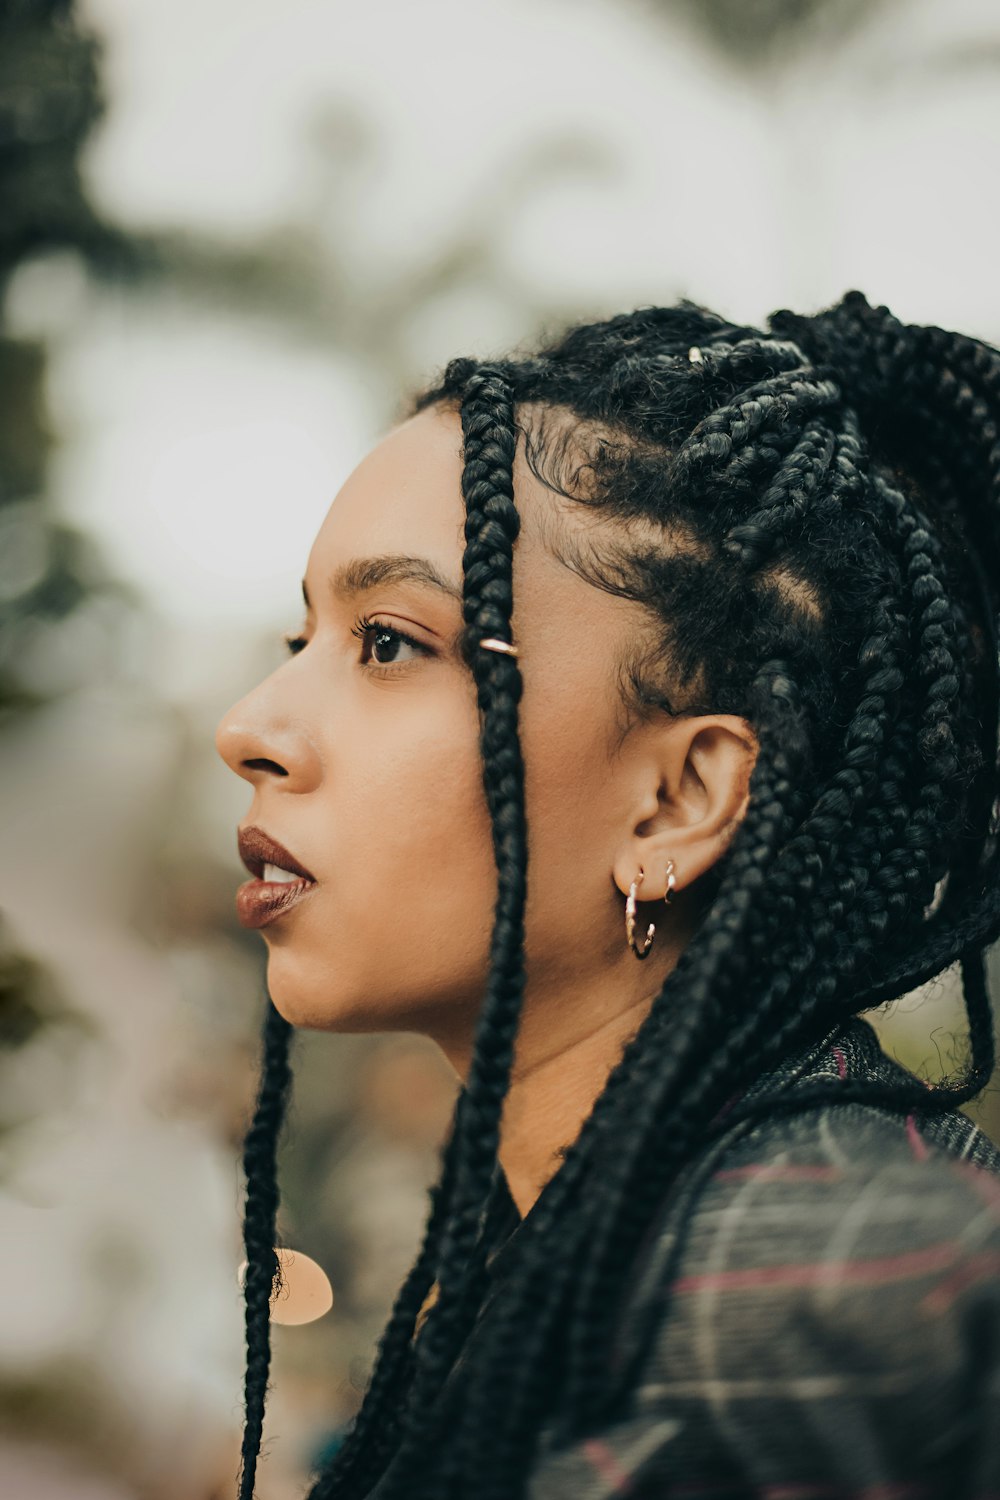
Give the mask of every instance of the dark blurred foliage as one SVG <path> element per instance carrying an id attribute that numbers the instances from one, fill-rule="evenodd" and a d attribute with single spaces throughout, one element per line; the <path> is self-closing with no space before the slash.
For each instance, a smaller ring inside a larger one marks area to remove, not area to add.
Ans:
<path id="1" fill-rule="evenodd" d="M 830 45 L 871 22 L 877 12 L 907 0 L 648 0 L 649 9 L 674 19 L 680 17 L 704 33 L 715 50 L 739 66 L 756 71 L 781 66 L 816 44 Z"/>
<path id="2" fill-rule="evenodd" d="M 46 967 L 31 958 L 6 951 L 0 953 L 0 1047 L 14 1049 L 29 1044 L 45 1025 L 56 1023 L 88 1027 L 77 1014 L 66 1009 L 61 1000 L 58 989 Z M 4 1088 L 0 1093 L 5 1105 L 9 1102 L 10 1092 Z M 4 919 L 0 913 L 0 925 Z"/>
<path id="3" fill-rule="evenodd" d="M 80 178 L 79 155 L 86 136 L 104 111 L 97 73 L 99 50 L 96 40 L 78 26 L 70 0 L 5 0 L 0 9 L 0 297 L 20 265 L 34 257 L 59 250 L 77 255 L 89 265 L 109 270 L 129 263 L 128 237 L 102 222 L 89 204 Z M 21 713 L 46 703 L 53 694 L 39 690 L 18 665 L 31 657 L 47 625 L 71 615 L 93 592 L 105 590 L 124 600 L 128 594 L 107 575 L 86 536 L 51 515 L 45 491 L 47 466 L 54 439 L 45 405 L 46 353 L 42 343 L 11 337 L 0 314 L 0 729 Z"/>
<path id="4" fill-rule="evenodd" d="M 5 1152 L 19 1129 L 35 1122 L 42 1100 L 38 1086 L 39 1068 L 47 1089 L 52 1089 L 58 1076 L 59 1093 L 65 1102 L 69 1095 L 78 1044 L 96 1036 L 97 1029 L 88 1016 L 68 1005 L 48 965 L 19 951 L 7 923 L 0 912 L 0 1146 Z M 37 1067 L 28 1061 L 35 1043 L 40 1044 L 34 1056 L 39 1060 Z"/>
<path id="5" fill-rule="evenodd" d="M 97 71 L 99 52 L 97 41 L 78 27 L 70 0 L 6 0 L 0 11 L 0 204 L 0 290 L 15 266 L 33 252 L 65 246 L 95 257 L 111 254 L 121 238 L 103 224 L 88 202 L 81 184 L 78 159 L 81 145 L 103 110 Z"/>
<path id="6" fill-rule="evenodd" d="M 555 317 L 571 319 L 592 313 L 592 304 L 571 299 L 558 306 L 522 285 L 514 285 L 496 254 L 494 224 L 573 177 L 612 177 L 618 169 L 614 153 L 592 136 L 583 139 L 559 126 L 529 144 L 511 148 L 509 157 L 467 197 L 460 221 L 448 237 L 427 247 L 423 255 L 379 273 L 352 243 L 354 197 L 367 176 L 379 173 L 376 120 L 367 118 L 351 101 L 333 100 L 315 115 L 302 145 L 314 168 L 312 222 L 308 216 L 236 245 L 195 233 L 163 231 L 133 243 L 130 272 L 182 296 L 189 304 L 275 322 L 304 344 L 309 342 L 352 362 L 369 391 L 384 402 L 383 421 L 395 420 L 402 393 L 425 377 L 425 361 L 415 358 L 409 336 L 415 313 L 430 322 L 439 309 L 446 324 L 450 302 L 466 293 L 507 310 L 501 341 L 504 347 Z"/>
<path id="7" fill-rule="evenodd" d="M 127 239 L 101 221 L 86 199 L 79 172 L 80 147 L 103 109 L 97 71 L 99 52 L 96 40 L 79 27 L 69 0 L 2 0 L 0 7 L 0 299 L 20 266 L 34 257 L 57 251 L 77 255 L 88 264 L 108 266 L 125 259 Z M 86 600 L 102 592 L 126 605 L 129 593 L 109 576 L 87 536 L 53 516 L 46 491 L 48 464 L 54 441 L 45 402 L 47 358 L 43 343 L 11 336 L 0 313 L 0 734 L 75 685 L 72 681 L 42 688 L 32 679 L 32 666 L 44 652 L 46 632 L 58 623 L 68 621 Z M 91 1030 L 87 1022 L 65 1004 L 47 967 L 17 951 L 17 939 L 6 920 L 0 926 L 0 1066 L 6 1076 L 45 1030 L 49 1041 Z M 30 1119 L 29 1094 L 5 1078 L 4 1096 L 13 1104 L 0 1115 L 2 1135 Z M 21 1076 L 31 1076 L 22 1062 Z"/>

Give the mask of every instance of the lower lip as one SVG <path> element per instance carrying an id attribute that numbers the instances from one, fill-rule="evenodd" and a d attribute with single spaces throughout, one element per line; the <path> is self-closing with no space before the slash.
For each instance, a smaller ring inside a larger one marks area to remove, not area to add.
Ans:
<path id="1" fill-rule="evenodd" d="M 263 927 L 283 915 L 299 902 L 316 885 L 315 881 L 299 880 L 292 882 L 280 882 L 266 881 L 254 878 L 243 883 L 238 889 L 236 895 L 237 918 L 244 927 L 254 929 Z"/>

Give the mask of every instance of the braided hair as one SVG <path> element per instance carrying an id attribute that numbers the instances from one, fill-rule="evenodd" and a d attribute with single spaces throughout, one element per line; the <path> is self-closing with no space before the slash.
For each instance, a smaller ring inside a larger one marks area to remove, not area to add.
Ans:
<path id="1" fill-rule="evenodd" d="M 998 720 L 1000 713 L 1000 350 L 969 336 L 902 322 L 855 290 L 815 316 L 775 311 L 766 330 L 735 324 L 688 300 L 573 327 L 517 359 L 455 359 L 411 405 L 457 408 L 464 437 L 464 658 L 476 681 L 483 773 L 499 881 L 488 975 L 469 1076 L 459 1093 L 420 1250 L 390 1313 L 361 1408 L 338 1451 L 310 1489 L 310 1500 L 362 1500 L 380 1480 L 379 1499 L 464 1496 L 509 1500 L 521 1494 L 545 1422 L 569 1440 L 606 1416 L 616 1395 L 609 1356 L 616 1314 L 640 1240 L 684 1168 L 740 1115 L 739 1095 L 755 1077 L 849 1019 L 959 963 L 969 1027 L 968 1067 L 937 1086 L 840 1084 L 835 1095 L 910 1111 L 953 1109 L 982 1090 L 994 1068 L 994 1037 L 983 950 L 1000 936 Z M 571 565 L 595 586 L 645 605 L 651 625 L 619 664 L 624 728 L 658 714 L 736 713 L 752 723 L 758 743 L 746 812 L 717 864 L 698 882 L 706 895 L 692 936 L 525 1224 L 504 1290 L 504 1309 L 467 1348 L 459 1412 L 444 1430 L 438 1396 L 484 1305 L 496 1202 L 498 1130 L 522 1004 L 527 841 L 517 709 L 523 685 L 516 657 L 477 648 L 482 637 L 510 638 L 513 548 L 519 529 L 512 475 L 519 432 L 532 473 L 554 493 L 601 512 L 609 525 L 568 547 Z M 240 1500 L 251 1498 L 267 1379 L 267 1297 L 274 1266 L 274 1155 L 289 1028 L 269 1004 L 260 1102 L 246 1142 L 247 1413 Z M 779 1106 L 800 1108 L 830 1094 L 821 1083 Z"/>

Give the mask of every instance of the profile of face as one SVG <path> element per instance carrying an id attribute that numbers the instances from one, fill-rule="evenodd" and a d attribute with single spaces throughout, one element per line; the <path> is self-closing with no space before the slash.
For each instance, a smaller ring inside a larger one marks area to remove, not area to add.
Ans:
<path id="1" fill-rule="evenodd" d="M 418 1031 L 436 1039 L 459 1068 L 467 1057 L 487 977 L 497 878 L 482 772 L 475 682 L 459 651 L 464 527 L 461 420 L 453 407 L 432 406 L 394 427 L 354 469 L 334 499 L 310 550 L 305 576 L 306 612 L 301 648 L 225 714 L 215 734 L 218 753 L 253 790 L 243 828 L 255 826 L 285 847 L 317 880 L 304 896 L 260 930 L 268 951 L 267 988 L 278 1011 L 296 1026 L 349 1032 Z M 596 589 L 563 563 L 547 544 L 554 498 L 528 468 L 520 435 L 513 482 L 522 527 L 514 547 L 512 632 L 524 685 L 519 711 L 529 843 L 525 935 L 526 983 L 522 1029 L 542 1031 L 556 1048 L 561 1029 L 601 1023 L 611 1009 L 657 991 L 685 939 L 684 890 L 717 859 L 744 804 L 752 759 L 745 721 L 720 714 L 640 726 L 623 740 L 615 662 L 640 620 L 640 606 Z M 642 866 L 638 937 L 651 919 L 665 931 L 648 960 L 637 964 L 624 939 L 624 896 Z M 677 877 L 669 918 L 663 903 L 669 859 Z M 587 524 L 582 510 L 562 517 L 562 526 Z M 370 559 L 408 559 L 373 568 Z"/>

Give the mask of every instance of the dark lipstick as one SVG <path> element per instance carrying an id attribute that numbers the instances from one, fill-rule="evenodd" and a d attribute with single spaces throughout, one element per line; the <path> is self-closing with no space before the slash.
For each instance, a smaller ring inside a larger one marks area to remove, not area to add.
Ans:
<path id="1" fill-rule="evenodd" d="M 236 892 L 237 918 L 246 928 L 260 928 L 286 912 L 300 901 L 317 883 L 314 876 L 283 846 L 256 826 L 238 829 L 238 844 L 241 860 L 254 878 L 243 883 Z M 265 870 L 269 865 L 281 872 L 281 879 L 264 879 Z"/>

